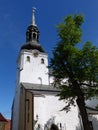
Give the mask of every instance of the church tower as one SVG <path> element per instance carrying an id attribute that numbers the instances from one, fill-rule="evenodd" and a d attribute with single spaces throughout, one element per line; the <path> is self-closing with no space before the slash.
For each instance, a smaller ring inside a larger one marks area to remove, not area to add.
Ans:
<path id="1" fill-rule="evenodd" d="M 21 49 L 18 59 L 18 64 L 20 79 L 19 79 L 20 81 L 18 82 L 23 82 L 28 83 L 49 85 L 48 70 L 48 55 L 47 55 L 42 47 L 39 42 L 39 37 L 40 33 L 36 24 L 35 19 L 35 14 L 34 16 L 35 11 L 33 8 L 32 15 L 32 19 L 31 23 L 28 27 L 26 33 L 26 44 L 24 44 L 21 48 Z"/>
<path id="2" fill-rule="evenodd" d="M 37 24 L 36 26 L 35 15 L 35 10 L 33 7 L 32 13 L 32 17 L 31 24 L 27 27 L 26 36 L 26 44 L 23 45 L 20 50 L 17 60 L 17 80 L 16 84 L 15 95 L 12 108 L 12 130 L 53 130 L 76 130 L 77 123 L 78 125 L 79 123 L 78 112 L 78 108 L 76 107 L 72 107 L 72 111 L 66 114 L 66 112 L 64 111 L 60 111 L 65 105 L 65 101 L 59 101 L 59 97 L 55 96 L 61 91 L 57 89 L 50 85 L 49 75 L 48 64 L 48 56 L 47 54 L 39 42 L 39 37 L 40 33 Z"/>

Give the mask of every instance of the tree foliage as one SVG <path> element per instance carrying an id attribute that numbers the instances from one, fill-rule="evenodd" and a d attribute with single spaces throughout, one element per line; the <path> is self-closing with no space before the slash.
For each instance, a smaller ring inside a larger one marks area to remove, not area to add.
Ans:
<path id="1" fill-rule="evenodd" d="M 64 22 L 58 25 L 57 28 L 57 32 L 59 37 L 59 41 L 53 51 L 53 57 L 51 60 L 51 65 L 50 65 L 52 69 L 54 78 L 54 84 L 57 88 L 57 85 L 61 90 L 60 94 L 59 95 L 61 100 L 67 99 L 67 107 L 66 105 L 64 109 L 70 110 L 69 109 L 71 104 L 74 105 L 75 97 L 80 98 L 80 96 L 81 96 L 86 99 L 90 98 L 98 94 L 98 49 L 95 45 L 94 47 L 91 42 L 87 41 L 82 48 L 80 48 L 76 45 L 81 43 L 82 31 L 81 27 L 84 21 L 84 19 L 82 15 L 76 15 L 72 16 L 70 15 L 64 19 Z M 85 102 L 83 105 L 85 106 Z"/>
<path id="2" fill-rule="evenodd" d="M 77 44 L 81 42 L 82 31 L 80 27 L 82 24 L 84 20 L 83 21 L 83 16 L 79 15 L 75 15 L 74 17 L 70 16 L 64 19 L 64 23 L 61 23 L 57 28 L 58 35 L 60 40 L 59 41 L 53 52 L 53 57 L 51 60 L 51 67 L 53 71 L 53 75 L 55 78 L 55 83 L 59 85 L 64 94 L 63 95 L 66 95 L 66 99 L 68 95 L 68 97 L 76 96 L 76 95 L 73 89 L 74 89 L 72 83 L 73 80 L 77 80 L 79 85 L 80 85 L 81 89 L 86 90 L 87 90 L 85 94 L 87 98 L 90 97 L 94 96 L 97 92 L 98 78 L 98 48 L 94 46 L 89 42 L 86 42 L 82 49 L 77 48 Z M 63 99 L 62 95 L 62 93 L 61 96 Z M 72 90 L 72 94 L 71 92 Z M 67 80 L 64 80 L 65 79 Z M 64 97 L 65 99 L 65 96 Z"/>

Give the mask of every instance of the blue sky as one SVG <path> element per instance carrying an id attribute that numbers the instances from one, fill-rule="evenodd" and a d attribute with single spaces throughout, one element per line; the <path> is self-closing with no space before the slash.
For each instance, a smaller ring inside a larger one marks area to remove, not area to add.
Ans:
<path id="1" fill-rule="evenodd" d="M 58 39 L 55 26 L 59 23 L 63 21 L 63 18 L 70 14 L 83 14 L 85 18 L 85 22 L 82 27 L 83 28 L 83 32 L 82 43 L 84 43 L 89 40 L 90 41 L 95 45 L 98 46 L 98 0 L 0 0 L 0 58 L 1 56 L 0 65 L 0 111 L 6 118 L 10 118 L 11 112 L 11 106 L 13 101 L 15 88 L 16 78 L 16 62 L 17 56 L 21 46 L 25 43 L 25 35 L 27 27 L 31 21 L 32 9 L 33 6 L 37 8 L 36 13 L 36 22 L 40 31 L 40 42 L 41 44 L 48 54 L 50 59 L 52 53 L 53 47 L 55 47 L 56 42 L 57 44 Z"/>

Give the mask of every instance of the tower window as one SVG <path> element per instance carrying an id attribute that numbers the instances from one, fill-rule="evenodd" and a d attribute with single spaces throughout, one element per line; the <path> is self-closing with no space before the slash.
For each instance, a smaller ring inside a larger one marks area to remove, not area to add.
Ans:
<path id="1" fill-rule="evenodd" d="M 27 61 L 30 62 L 30 58 L 31 57 L 27 56 Z"/>
<path id="2" fill-rule="evenodd" d="M 33 33 L 33 38 L 36 39 L 36 33 Z"/>
<path id="3" fill-rule="evenodd" d="M 44 59 L 42 57 L 41 62 L 43 65 L 44 63 Z"/>

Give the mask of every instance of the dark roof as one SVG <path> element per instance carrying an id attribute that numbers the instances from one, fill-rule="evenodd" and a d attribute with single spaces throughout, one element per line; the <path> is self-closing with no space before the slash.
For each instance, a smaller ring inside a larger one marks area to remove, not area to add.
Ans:
<path id="1" fill-rule="evenodd" d="M 7 121 L 4 116 L 0 113 L 0 122 L 7 122 Z"/>
<path id="2" fill-rule="evenodd" d="M 98 114 L 98 110 L 94 108 L 87 106 L 86 105 L 86 109 L 88 114 L 93 114 L 91 115 L 95 114 Z"/>
<path id="3" fill-rule="evenodd" d="M 30 31 L 37 31 L 35 32 L 39 33 L 38 27 L 33 25 L 29 25 L 27 28 L 27 32 Z"/>
<path id="4" fill-rule="evenodd" d="M 21 47 L 21 51 L 22 49 L 33 50 L 35 49 L 40 51 L 41 52 L 45 52 L 43 48 L 42 48 L 40 44 L 34 44 L 36 43 L 32 44 L 34 43 L 30 44 L 31 43 L 27 44 L 26 44 Z"/>
<path id="5" fill-rule="evenodd" d="M 59 93 L 60 91 L 61 90 L 53 87 L 54 86 L 47 85 L 35 84 L 25 83 L 21 83 L 21 84 L 26 90 L 30 90 L 28 91 L 38 94 L 36 93 L 40 94 L 38 93 L 43 94 L 47 94 L 52 95 L 50 94 L 54 95 Z"/>

